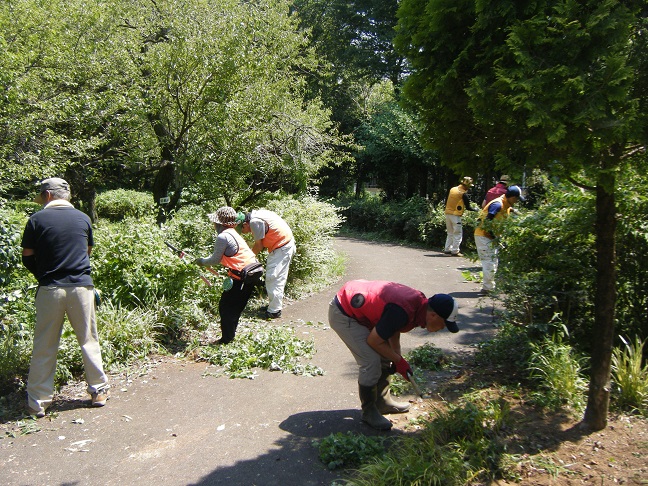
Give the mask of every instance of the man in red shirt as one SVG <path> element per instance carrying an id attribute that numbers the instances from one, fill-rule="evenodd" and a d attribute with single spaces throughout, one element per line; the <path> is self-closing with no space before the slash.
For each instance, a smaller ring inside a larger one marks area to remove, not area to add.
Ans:
<path id="1" fill-rule="evenodd" d="M 508 175 L 502 175 L 499 179 L 495 186 L 488 190 L 485 196 L 481 206 L 483 208 L 491 201 L 502 195 L 506 193 L 509 184 L 510 178 Z"/>
<path id="2" fill-rule="evenodd" d="M 425 328 L 430 332 L 437 332 L 446 326 L 450 332 L 458 332 L 456 317 L 458 313 L 456 301 L 449 294 L 437 294 L 428 299 L 422 292 L 396 282 L 355 280 L 344 284 L 329 305 L 329 323 L 352 353 L 359 367 L 358 383 L 362 410 L 362 420 L 372 427 L 381 430 L 389 430 L 393 424 L 382 413 L 403 413 L 409 409 L 409 404 L 396 402 L 390 397 L 389 386 L 392 365 L 408 381 L 412 372 L 411 367 L 401 354 L 400 335 L 417 327 Z"/>

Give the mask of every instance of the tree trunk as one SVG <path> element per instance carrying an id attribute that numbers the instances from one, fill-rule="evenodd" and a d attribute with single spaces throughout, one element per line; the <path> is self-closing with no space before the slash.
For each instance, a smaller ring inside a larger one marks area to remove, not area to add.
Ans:
<path id="1" fill-rule="evenodd" d="M 600 173 L 596 191 L 596 266 L 595 317 L 593 331 L 590 384 L 587 406 L 583 422 L 592 430 L 601 430 L 606 427 L 610 395 L 611 360 L 614 335 L 614 314 L 616 299 L 616 260 L 615 239 L 617 219 L 614 189 L 615 181 L 614 173 L 610 169 L 612 165 L 611 159 L 603 162 L 603 167 Z"/>
<path id="2" fill-rule="evenodd" d="M 175 167 L 172 161 L 165 160 L 156 175 L 153 185 L 153 195 L 155 202 L 158 206 L 157 223 L 159 225 L 163 224 L 166 220 L 167 211 L 173 209 L 170 204 L 164 205 L 160 203 L 160 198 L 168 196 L 169 190 L 175 178 Z M 175 202 L 177 203 L 177 198 Z"/>
<path id="3" fill-rule="evenodd" d="M 66 169 L 65 174 L 65 178 L 71 186 L 72 202 L 77 208 L 79 208 L 88 215 L 93 223 L 97 222 L 98 216 L 96 210 L 96 187 L 87 180 L 85 167 L 80 164 L 71 164 Z"/>

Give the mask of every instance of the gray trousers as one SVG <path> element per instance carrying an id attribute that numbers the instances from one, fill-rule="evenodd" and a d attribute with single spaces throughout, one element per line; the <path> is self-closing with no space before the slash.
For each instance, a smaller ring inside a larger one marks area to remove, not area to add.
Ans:
<path id="1" fill-rule="evenodd" d="M 67 287 L 47 286 L 39 287 L 36 298 L 36 323 L 34 331 L 34 341 L 27 386 L 28 402 L 29 407 L 37 411 L 45 410 L 53 401 L 54 379 L 58 349 L 63 328 L 64 319 L 66 314 L 81 348 L 88 392 L 93 393 L 107 387 L 108 381 L 103 368 L 96 324 L 94 294 L 94 287 Z"/>
<path id="2" fill-rule="evenodd" d="M 367 343 L 367 339 L 370 333 L 370 329 L 364 326 L 354 319 L 345 315 L 338 307 L 334 300 L 329 303 L 329 323 L 331 327 L 338 335 L 351 352 L 355 360 L 359 367 L 358 382 L 361 386 L 373 386 L 377 384 L 380 378 L 383 368 L 390 367 L 390 362 L 384 358 L 379 354 Z"/>

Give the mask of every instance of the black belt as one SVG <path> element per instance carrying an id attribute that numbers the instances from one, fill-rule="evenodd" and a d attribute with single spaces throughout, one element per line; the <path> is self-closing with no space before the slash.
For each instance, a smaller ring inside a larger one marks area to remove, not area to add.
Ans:
<path id="1" fill-rule="evenodd" d="M 336 295 L 333 300 L 333 301 L 342 314 L 346 316 L 347 317 L 352 317 L 348 315 L 343 308 L 337 296 L 338 295 Z"/>

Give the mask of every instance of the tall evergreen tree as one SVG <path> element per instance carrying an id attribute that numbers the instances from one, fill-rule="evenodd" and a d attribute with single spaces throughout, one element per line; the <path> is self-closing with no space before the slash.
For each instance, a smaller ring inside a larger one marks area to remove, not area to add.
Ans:
<path id="1" fill-rule="evenodd" d="M 426 121 L 426 141 L 443 152 L 443 160 L 454 167 L 464 166 L 467 156 L 476 161 L 490 154 L 497 156 L 502 169 L 513 169 L 521 152 L 528 167 L 540 167 L 596 191 L 596 241 L 597 261 L 595 321 L 593 330 L 590 390 L 584 422 L 594 430 L 606 427 L 609 402 L 610 359 L 613 344 L 616 273 L 615 235 L 617 212 L 615 174 L 644 151 L 648 140 L 648 119 L 646 82 L 646 4 L 642 1 L 546 0 L 540 1 L 402 0 L 397 45 L 412 63 L 413 72 L 406 84 L 405 93 Z"/>

